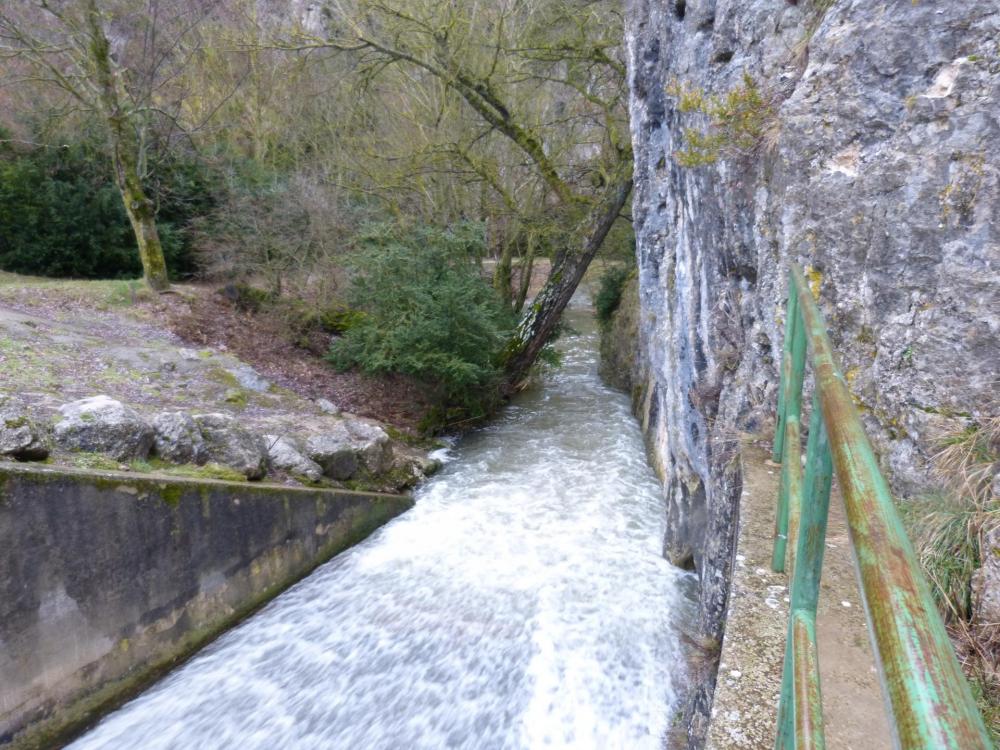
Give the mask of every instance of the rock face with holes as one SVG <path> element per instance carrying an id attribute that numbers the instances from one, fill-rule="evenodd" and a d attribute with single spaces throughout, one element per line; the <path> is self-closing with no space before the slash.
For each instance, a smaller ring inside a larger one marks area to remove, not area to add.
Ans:
<path id="1" fill-rule="evenodd" d="M 781 344 L 786 271 L 791 260 L 809 267 L 843 367 L 884 468 L 898 495 L 924 490 L 938 435 L 996 413 L 996 378 L 1000 368 L 1000 224 L 996 220 L 1000 198 L 1000 14 L 993 3 L 867 3 L 856 0 L 793 3 L 771 0 L 627 0 L 631 124 L 636 160 L 634 214 L 639 268 L 638 381 L 634 394 L 669 501 L 666 553 L 678 563 L 694 563 L 701 581 L 702 638 L 721 637 L 740 483 L 734 455 L 738 432 L 765 430 L 773 418 Z M 702 735 L 711 700 L 711 684 L 697 690 L 685 720 L 694 746 Z M 730 97 L 732 115 L 711 111 L 712 97 Z"/>

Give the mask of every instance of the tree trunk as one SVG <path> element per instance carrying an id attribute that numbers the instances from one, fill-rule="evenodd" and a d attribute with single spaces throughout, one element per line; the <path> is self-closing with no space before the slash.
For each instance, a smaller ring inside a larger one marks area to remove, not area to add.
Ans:
<path id="1" fill-rule="evenodd" d="M 155 211 L 152 201 L 145 195 L 139 171 L 140 142 L 133 123 L 123 109 L 120 85 L 112 66 L 110 44 L 104 30 L 96 0 L 87 0 L 87 13 L 89 40 L 89 53 L 100 92 L 100 100 L 108 130 L 116 182 L 135 235 L 146 282 L 155 292 L 167 291 L 169 284 L 165 260 L 155 221 Z"/>
<path id="2" fill-rule="evenodd" d="M 503 236 L 503 247 L 493 274 L 493 287 L 505 305 L 511 305 L 513 300 L 512 281 L 512 262 L 514 253 L 515 239 L 508 236 Z"/>
<path id="3" fill-rule="evenodd" d="M 143 269 L 145 281 L 152 290 L 162 292 L 170 288 L 164 255 L 155 221 L 155 213 L 152 201 L 144 194 L 135 166 L 121 164 L 120 149 L 115 147 L 115 165 L 116 181 L 134 232 Z"/>
<path id="4" fill-rule="evenodd" d="M 533 268 L 535 245 L 535 240 L 534 235 L 529 234 L 527 240 L 525 253 L 521 259 L 521 264 L 518 293 L 514 308 L 515 313 L 520 314 L 522 313 L 527 295 L 530 288 L 533 272 Z"/>
<path id="5" fill-rule="evenodd" d="M 630 153 L 619 167 L 617 175 L 583 221 L 577 234 L 579 249 L 575 252 L 567 252 L 556 260 L 543 287 L 523 316 L 515 333 L 508 345 L 505 357 L 504 395 L 509 395 L 521 388 L 530 369 L 556 329 L 562 313 L 625 204 L 632 189 L 632 161 Z"/>

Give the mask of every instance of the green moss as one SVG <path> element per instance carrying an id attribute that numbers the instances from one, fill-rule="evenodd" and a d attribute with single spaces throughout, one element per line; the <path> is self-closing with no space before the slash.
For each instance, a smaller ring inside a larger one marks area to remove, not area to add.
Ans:
<path id="1" fill-rule="evenodd" d="M 240 384 L 235 375 L 223 368 L 214 368 L 207 373 L 208 379 L 225 386 L 232 388 L 239 388 Z"/>
<path id="2" fill-rule="evenodd" d="M 427 450 L 434 450 L 446 447 L 446 444 L 439 440 L 434 439 L 421 435 L 416 435 L 389 425 L 385 425 L 384 429 L 391 439 L 412 447 Z"/>
<path id="3" fill-rule="evenodd" d="M 234 482 L 247 482 L 245 475 L 229 467 L 214 463 L 209 463 L 201 466 L 192 464 L 175 465 L 157 470 L 164 475 L 197 479 L 210 479 Z"/>
<path id="4" fill-rule="evenodd" d="M 26 426 L 30 423 L 27 417 L 22 416 L 20 417 L 4 419 L 5 426 L 10 429 L 15 429 Z"/>
<path id="5" fill-rule="evenodd" d="M 68 459 L 69 465 L 75 468 L 94 470 L 118 470 L 121 465 L 118 461 L 107 455 L 103 454 L 88 452 L 78 452 L 70 455 Z"/>
<path id="6" fill-rule="evenodd" d="M 247 393 L 240 388 L 231 388 L 226 391 L 224 398 L 225 402 L 229 404 L 241 407 L 247 406 L 248 402 L 248 398 Z"/>
<path id="7" fill-rule="evenodd" d="M 183 486 L 174 484 L 166 484 L 160 489 L 159 494 L 162 500 L 168 505 L 174 508 L 178 507 L 184 492 Z"/>

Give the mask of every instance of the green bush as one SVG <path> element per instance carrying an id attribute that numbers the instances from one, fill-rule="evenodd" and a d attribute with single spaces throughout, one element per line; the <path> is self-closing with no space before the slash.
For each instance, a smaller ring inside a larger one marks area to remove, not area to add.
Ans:
<path id="1" fill-rule="evenodd" d="M 483 231 L 474 225 L 463 225 L 444 230 L 432 227 L 405 228 L 397 226 L 379 225 L 367 228 L 359 238 L 359 250 L 355 258 L 349 299 L 352 309 L 359 311 L 342 337 L 333 343 L 328 359 L 340 369 L 356 367 L 371 373 L 404 373 L 432 385 L 443 403 L 474 410 L 499 376 L 498 354 L 515 321 L 482 275 L 477 260 L 484 247 Z"/>
<path id="2" fill-rule="evenodd" d="M 87 278 L 131 278 L 142 274 L 135 239 L 118 191 L 111 178 L 109 161 L 104 151 L 86 142 L 22 152 L 0 146 L 0 259 L 0 270 L 44 276 Z M 157 222 L 169 271 L 174 277 L 189 275 L 194 269 L 185 228 L 191 216 L 205 210 L 213 195 L 206 177 L 197 175 L 195 167 L 180 161 L 163 166 L 159 180 L 150 186 L 159 206 Z"/>
<path id="3" fill-rule="evenodd" d="M 602 275 L 599 282 L 599 288 L 594 300 L 594 304 L 598 320 L 603 325 L 607 325 L 620 304 L 622 292 L 626 282 L 631 274 L 632 270 L 629 266 L 611 266 Z"/>

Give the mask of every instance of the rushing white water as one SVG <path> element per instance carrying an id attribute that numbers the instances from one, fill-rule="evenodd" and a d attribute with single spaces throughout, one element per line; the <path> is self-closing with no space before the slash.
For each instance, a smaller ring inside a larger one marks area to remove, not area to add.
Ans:
<path id="1" fill-rule="evenodd" d="M 623 395 L 602 385 L 596 373 L 596 336 L 588 313 L 576 308 L 569 321 L 579 330 L 563 337 L 564 364 L 539 388 L 522 396 L 492 425 L 458 442 L 444 470 L 420 490 L 415 508 L 324 566 L 73 744 L 74 750 L 259 749 L 575 748 L 661 748 L 682 666 L 677 633 L 691 613 L 690 577 L 661 558 L 664 511 L 659 485 L 646 463 L 641 437 Z"/>

